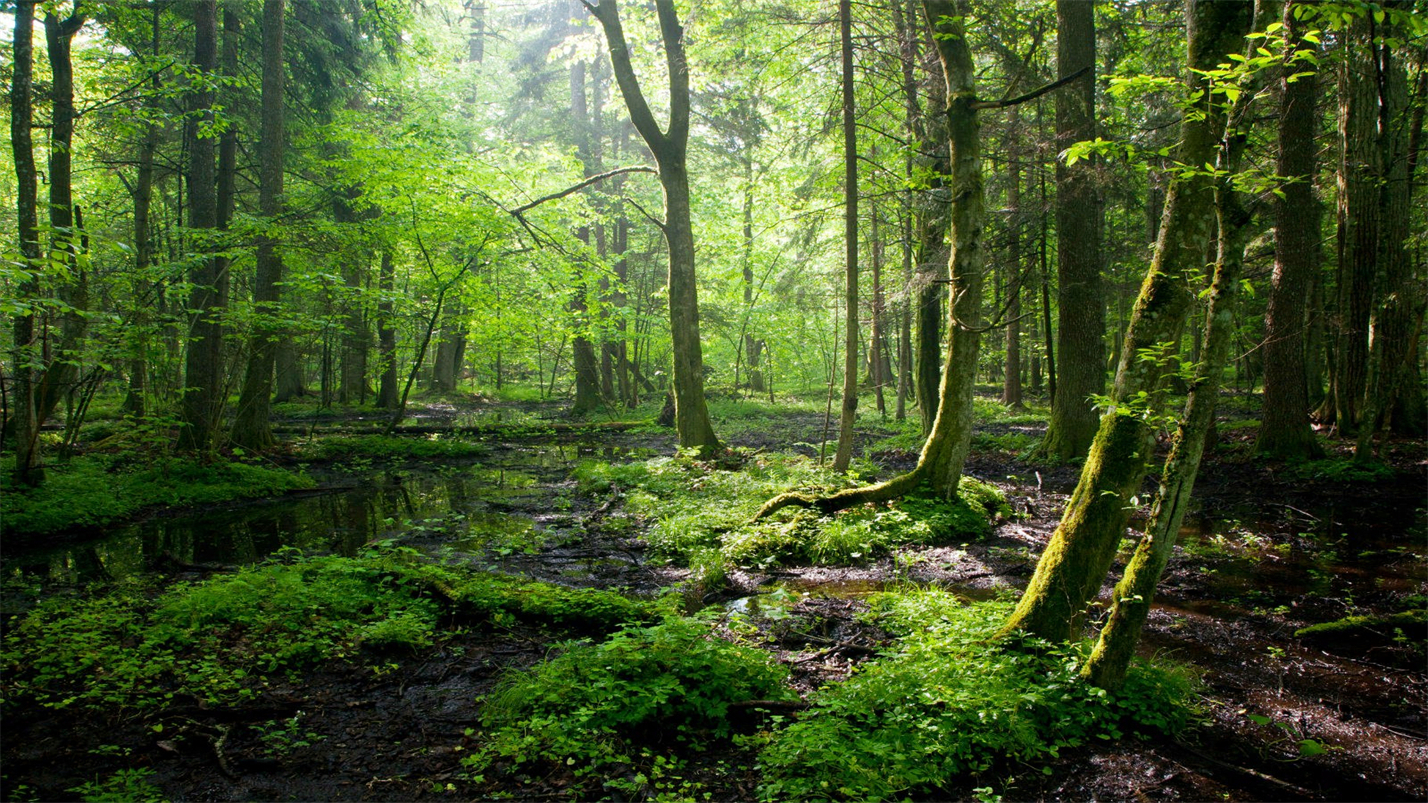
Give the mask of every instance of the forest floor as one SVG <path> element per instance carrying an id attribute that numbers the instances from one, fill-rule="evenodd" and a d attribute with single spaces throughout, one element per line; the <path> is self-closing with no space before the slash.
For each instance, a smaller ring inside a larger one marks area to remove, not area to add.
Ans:
<path id="1" fill-rule="evenodd" d="M 1196 503 L 1146 629 L 1144 649 L 1190 663 L 1203 681 L 1199 722 L 1176 737 L 1089 743 L 1036 766 L 1003 764 L 974 779 L 957 779 L 928 799 L 1095 800 L 1422 800 L 1428 797 L 1428 627 L 1420 614 L 1405 627 L 1379 625 L 1428 601 L 1427 454 L 1423 443 L 1390 441 L 1383 454 L 1391 469 L 1362 477 L 1342 458 L 1308 469 L 1270 465 L 1247 457 L 1254 429 L 1225 418 L 1196 490 Z M 182 698 L 156 712 L 7 705 L 1 747 L 4 800 L 108 799 L 263 800 L 563 799 L 581 782 L 565 770 L 472 778 L 460 760 L 478 747 L 480 701 L 507 671 L 535 666 L 580 630 L 512 621 L 498 627 L 458 626 L 428 650 L 364 653 L 270 685 L 250 701 L 221 708 Z M 389 465 L 387 485 L 363 476 L 361 502 L 328 500 L 318 513 L 288 511 L 283 500 L 237 503 L 215 511 L 159 512 L 93 542 L 4 555 L 6 619 L 32 604 L 33 591 L 114 578 L 124 544 L 141 544 L 143 569 L 162 569 L 168 582 L 200 580 L 225 570 L 233 555 L 171 548 L 196 530 L 226 537 L 236 520 L 253 558 L 271 550 L 264 535 L 300 527 L 327 529 L 305 548 L 398 539 L 413 547 L 438 546 L 447 538 L 422 512 L 435 510 L 498 522 L 509 538 L 484 543 L 475 559 L 496 570 L 554 583 L 650 595 L 681 584 L 689 571 L 653 559 L 640 535 L 647 523 L 624 511 L 621 495 L 583 493 L 571 479 L 571 465 L 584 457 L 617 462 L 673 452 L 668 431 L 606 425 L 596 434 L 552 431 L 553 407 L 459 403 L 426 410 L 417 426 L 529 424 L 529 430 L 489 429 L 477 457 Z M 787 665 L 800 696 L 846 678 L 891 638 L 863 617 L 870 595 L 885 589 L 938 586 L 977 599 L 1023 588 L 1077 479 L 1077 467 L 1029 463 L 1016 453 L 1039 434 L 1039 424 L 982 422 L 967 472 L 1002 488 L 1015 515 L 997 522 L 990 537 L 973 542 L 902 548 L 863 566 L 788 566 L 734 571 L 725 589 L 695 601 L 741 623 L 741 635 Z M 756 799 L 761 779 L 754 747 L 726 745 L 685 753 L 662 792 L 665 799 Z M 734 429 L 730 444 L 756 450 L 809 452 L 825 430 L 821 414 L 769 412 Z M 880 448 L 890 433 L 874 420 L 860 430 L 859 446 L 884 475 L 911 466 L 911 450 Z M 326 488 L 353 488 L 341 461 L 307 468 Z M 1366 616 L 1337 632 L 1295 635 L 1302 627 Z M 548 533 L 534 549 L 509 548 L 517 534 Z M 293 427 L 350 429 L 362 423 L 336 418 Z M 627 800 L 617 784 L 592 793 L 587 783 L 582 795 Z"/>

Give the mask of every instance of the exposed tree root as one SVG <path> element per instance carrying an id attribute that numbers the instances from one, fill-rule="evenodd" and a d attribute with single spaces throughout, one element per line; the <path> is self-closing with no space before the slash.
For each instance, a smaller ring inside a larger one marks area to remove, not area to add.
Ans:
<path id="1" fill-rule="evenodd" d="M 920 465 L 909 472 L 879 483 L 841 490 L 826 496 L 817 496 L 796 492 L 780 494 L 766 502 L 753 517 L 753 521 L 763 520 L 782 508 L 790 506 L 816 510 L 825 515 L 863 504 L 889 501 L 904 496 L 923 482 L 925 473 Z"/>

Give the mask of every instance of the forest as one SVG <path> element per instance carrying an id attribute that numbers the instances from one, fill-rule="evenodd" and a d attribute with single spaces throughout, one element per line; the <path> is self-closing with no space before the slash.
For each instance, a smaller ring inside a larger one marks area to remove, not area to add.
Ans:
<path id="1" fill-rule="evenodd" d="M 1420 166 L 1428 91 L 1427 0 L 0 0 L 9 162 L 0 173 L 0 793 L 3 801 L 328 800 L 1422 800 L 1428 797 L 1428 209 Z"/>

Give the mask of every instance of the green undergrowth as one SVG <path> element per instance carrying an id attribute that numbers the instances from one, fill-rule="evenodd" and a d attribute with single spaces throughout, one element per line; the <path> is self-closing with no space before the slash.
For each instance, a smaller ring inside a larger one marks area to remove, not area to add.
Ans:
<path id="1" fill-rule="evenodd" d="M 1284 474 L 1293 479 L 1309 481 L 1323 481 L 1345 483 L 1370 483 L 1392 479 L 1397 473 L 1390 465 L 1375 461 L 1359 461 L 1347 456 L 1315 460 L 1299 461 L 1287 464 Z"/>
<path id="2" fill-rule="evenodd" d="M 652 621 L 663 608 L 606 591 L 571 589 L 425 562 L 412 550 L 384 548 L 360 557 L 303 557 L 292 552 L 229 575 L 159 588 L 154 579 L 135 579 L 83 598 L 52 598 L 7 623 L 0 652 L 4 706 L 30 702 L 54 709 L 72 706 L 153 709 L 180 697 L 197 699 L 208 705 L 228 705 L 255 697 L 273 679 L 325 661 L 349 658 L 364 650 L 412 650 L 426 647 L 448 635 L 442 625 L 454 620 L 472 626 L 529 621 L 609 631 L 626 622 Z"/>
<path id="3" fill-rule="evenodd" d="M 1094 741 L 1177 731 L 1189 722 L 1195 683 L 1182 667 L 1137 663 L 1121 691 L 1112 694 L 1086 684 L 1078 675 L 1087 646 L 992 642 L 1014 605 L 1009 600 L 968 604 L 946 591 L 921 591 L 874 596 L 872 615 L 883 628 L 899 637 L 894 654 L 867 664 L 847 682 L 826 688 L 814 699 L 814 707 L 797 722 L 773 735 L 761 754 L 762 796 L 770 800 L 832 799 L 873 800 L 946 797 L 963 785 L 1011 762 L 1033 763 L 1055 758 L 1060 750 Z"/>
<path id="4" fill-rule="evenodd" d="M 334 436 L 320 437 L 298 447 L 299 456 L 309 460 L 340 460 L 356 458 L 435 459 L 447 459 L 473 457 L 484 453 L 485 449 L 481 444 L 459 438 L 432 436 L 367 435 L 361 436 Z"/>
<path id="5" fill-rule="evenodd" d="M 185 457 L 136 462 L 133 454 L 94 454 L 47 466 L 45 483 L 37 488 L 21 490 L 8 486 L 13 458 L 0 465 L 4 485 L 0 483 L 0 526 L 5 534 L 43 534 L 76 528 L 99 527 L 131 516 L 145 508 L 208 505 L 244 498 L 269 496 L 314 486 L 309 478 L 288 471 L 241 462 L 213 462 L 205 464 Z"/>
<path id="6" fill-rule="evenodd" d="M 553 772 L 570 773 L 574 788 L 590 787 L 603 777 L 605 791 L 643 795 L 669 789 L 680 760 L 674 753 L 696 751 L 735 735 L 735 707 L 753 701 L 797 699 L 785 684 L 789 672 L 763 651 L 719 639 L 706 621 L 671 616 L 656 625 L 626 628 L 603 642 L 571 642 L 560 655 L 530 670 L 512 673 L 483 701 L 480 749 L 464 761 L 475 782 L 506 776 L 547 777 Z M 636 768 L 634 773 L 611 772 L 616 768 Z"/>
<path id="7" fill-rule="evenodd" d="M 755 455 L 739 471 L 727 471 L 684 456 L 624 464 L 586 463 L 577 468 L 576 476 L 587 489 L 606 492 L 615 487 L 625 492 L 625 508 L 653 522 L 646 538 L 657 555 L 689 565 L 761 566 L 796 563 L 847 564 L 866 562 L 898 546 L 968 540 L 988 534 L 993 516 L 1011 514 L 998 488 L 964 476 L 958 499 L 947 501 L 928 493 L 915 493 L 888 505 L 863 505 L 825 517 L 812 510 L 789 510 L 769 520 L 750 523 L 762 503 L 790 489 L 824 494 L 848 485 L 851 479 L 820 468 L 811 459 L 782 455 Z"/>

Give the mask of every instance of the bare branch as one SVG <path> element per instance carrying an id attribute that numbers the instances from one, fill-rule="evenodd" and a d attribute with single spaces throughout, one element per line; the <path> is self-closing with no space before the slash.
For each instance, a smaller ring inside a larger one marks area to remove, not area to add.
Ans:
<path id="1" fill-rule="evenodd" d="M 1089 72 L 1092 68 L 1088 66 L 1071 74 L 1023 95 L 1014 98 L 996 101 L 975 101 L 970 104 L 971 109 L 1001 109 L 1027 102 L 1068 84 L 1080 78 Z"/>
<path id="2" fill-rule="evenodd" d="M 605 179 L 624 174 L 638 172 L 658 174 L 656 168 L 640 165 L 617 168 L 594 176 L 559 192 L 544 196 L 510 211 L 511 214 L 518 216 L 543 203 L 565 197 Z"/>

